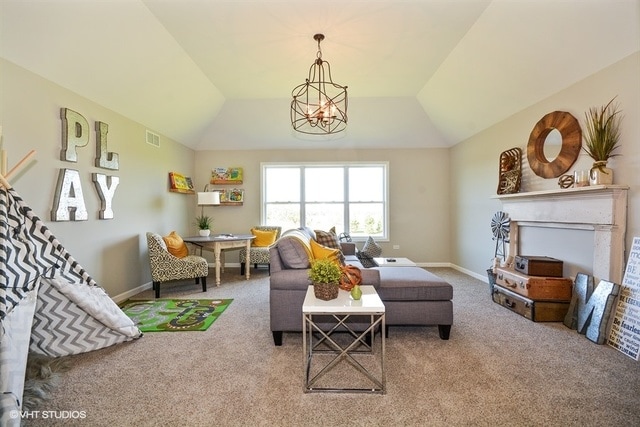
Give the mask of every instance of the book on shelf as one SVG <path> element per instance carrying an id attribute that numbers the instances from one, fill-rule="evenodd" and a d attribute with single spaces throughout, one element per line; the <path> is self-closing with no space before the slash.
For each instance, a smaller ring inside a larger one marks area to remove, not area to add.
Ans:
<path id="1" fill-rule="evenodd" d="M 243 169 L 240 167 L 217 167 L 212 170 L 211 180 L 210 183 L 213 184 L 243 184 Z"/>
<path id="2" fill-rule="evenodd" d="M 171 190 L 181 191 L 188 192 L 194 192 L 193 185 L 191 178 L 185 176 L 181 174 L 174 172 L 170 172 L 169 175 L 170 182 L 170 186 Z"/>
<path id="3" fill-rule="evenodd" d="M 229 189 L 220 191 L 220 199 L 221 203 L 229 202 L 233 202 L 238 203 L 243 202 L 244 198 L 244 190 L 235 188 L 233 189 Z"/>

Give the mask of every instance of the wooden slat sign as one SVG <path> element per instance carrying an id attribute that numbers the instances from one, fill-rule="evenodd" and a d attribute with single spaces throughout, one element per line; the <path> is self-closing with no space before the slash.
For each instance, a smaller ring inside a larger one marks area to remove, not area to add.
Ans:
<path id="1" fill-rule="evenodd" d="M 623 280 L 618 304 L 615 313 L 608 340 L 608 344 L 623 353 L 636 360 L 639 360 L 640 350 L 640 237 L 634 237 Z"/>

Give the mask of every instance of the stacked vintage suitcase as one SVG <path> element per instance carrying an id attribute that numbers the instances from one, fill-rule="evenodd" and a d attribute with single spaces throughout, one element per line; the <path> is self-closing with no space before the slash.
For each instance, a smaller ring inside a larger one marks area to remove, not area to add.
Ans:
<path id="1" fill-rule="evenodd" d="M 573 283 L 572 279 L 563 277 L 563 262 L 554 258 L 537 256 L 516 256 L 514 269 L 500 267 L 496 268 L 496 286 L 493 287 L 492 296 L 493 301 L 533 321 L 539 322 L 550 321 L 563 321 L 571 300 Z"/>

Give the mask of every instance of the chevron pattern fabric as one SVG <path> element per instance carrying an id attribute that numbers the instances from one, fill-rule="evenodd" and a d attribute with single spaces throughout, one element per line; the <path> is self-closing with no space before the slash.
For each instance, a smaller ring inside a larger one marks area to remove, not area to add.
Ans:
<path id="1" fill-rule="evenodd" d="M 56 288 L 54 282 L 47 279 L 43 279 L 40 286 L 31 334 L 30 351 L 52 357 L 58 357 L 85 352 L 130 340 L 127 336 L 107 326 L 92 316 L 88 316 L 86 311 Z"/>
<path id="2" fill-rule="evenodd" d="M 14 190 L 0 186 L 0 415 L 0 425 L 19 425 L 19 418 L 9 419 L 9 414 L 20 410 L 23 391 L 28 350 L 55 357 L 95 350 L 143 336 L 139 330 L 83 268 L 66 250 L 43 223 L 23 201 Z"/>
<path id="3" fill-rule="evenodd" d="M 58 241 L 44 224 L 23 201 L 13 189 L 0 188 L 0 263 L 2 270 L 0 277 L 0 321 L 23 299 L 28 291 L 34 288 L 36 281 L 40 276 L 53 277 L 54 273 L 59 275 L 74 283 L 82 283 L 92 286 L 98 286 L 95 282 Z"/>
<path id="4" fill-rule="evenodd" d="M 19 426 L 20 423 L 10 416 L 11 412 L 20 409 L 22 400 L 30 337 L 31 326 L 36 304 L 36 298 L 34 294 L 38 292 L 38 284 L 36 284 L 35 289 L 23 300 L 19 310 L 13 310 L 4 320 L 0 331 L 0 426 Z"/>

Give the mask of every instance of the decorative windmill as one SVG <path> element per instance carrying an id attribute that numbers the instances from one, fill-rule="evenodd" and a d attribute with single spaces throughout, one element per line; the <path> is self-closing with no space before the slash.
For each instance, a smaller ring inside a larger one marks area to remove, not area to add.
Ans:
<path id="1" fill-rule="evenodd" d="M 500 256 L 504 261 L 505 257 L 505 243 L 509 243 L 510 220 L 508 214 L 502 211 L 497 211 L 494 215 L 491 221 L 491 227 L 493 238 L 496 242 L 494 257 Z"/>

